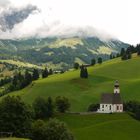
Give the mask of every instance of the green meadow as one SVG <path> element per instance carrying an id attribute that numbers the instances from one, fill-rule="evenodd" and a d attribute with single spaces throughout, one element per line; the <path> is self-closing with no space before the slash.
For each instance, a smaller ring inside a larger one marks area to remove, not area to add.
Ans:
<path id="1" fill-rule="evenodd" d="M 29 139 L 17 138 L 0 138 L 0 140 L 27 140 Z"/>
<path id="2" fill-rule="evenodd" d="M 126 114 L 94 114 L 92 115 L 63 115 L 58 116 L 58 119 L 67 123 L 67 124 L 73 133 L 76 139 L 77 140 L 139 140 L 140 138 L 139 129 L 140 131 L 140 122 L 135 120 L 128 115 Z"/>
<path id="3" fill-rule="evenodd" d="M 119 58 L 107 61 L 100 65 L 98 64 L 94 66 L 88 68 L 89 75 L 89 79 L 83 79 L 79 78 L 80 71 L 78 70 L 66 72 L 62 74 L 53 75 L 45 79 L 40 79 L 34 82 L 26 88 L 22 90 L 11 93 L 8 95 L 19 95 L 27 103 L 31 105 L 35 98 L 40 97 L 46 98 L 50 96 L 54 98 L 58 96 L 64 96 L 69 98 L 71 105 L 70 112 L 86 112 L 89 104 L 94 103 L 99 103 L 101 94 L 104 93 L 113 93 L 113 88 L 115 80 L 119 80 L 121 92 L 121 94 L 123 101 L 135 100 L 140 101 L 140 57 L 133 56 L 133 59 L 125 61 L 123 61 Z M 57 115 L 56 118 L 66 123 L 74 135 L 77 140 L 140 140 L 140 134 L 139 132 L 140 128 L 140 121 L 135 120 L 125 113 L 120 114 L 92 114 L 88 115 L 70 114 L 65 114 Z M 10 138 L 5 140 L 11 140 Z"/>
<path id="4" fill-rule="evenodd" d="M 54 98 L 58 96 L 65 96 L 69 98 L 71 105 L 71 111 L 74 112 L 81 112 L 86 111 L 90 103 L 98 103 L 100 100 L 100 95 L 103 93 L 113 93 L 114 84 L 115 80 L 119 80 L 121 92 L 121 95 L 124 101 L 132 100 L 136 100 L 140 101 L 140 57 L 138 57 L 134 56 L 132 60 L 123 61 L 119 58 L 107 61 L 102 64 L 98 64 L 94 66 L 88 68 L 89 75 L 89 79 L 83 79 L 79 78 L 80 71 L 78 70 L 66 72 L 62 74 L 53 75 L 45 79 L 41 79 L 34 82 L 33 84 L 22 90 L 11 93 L 9 94 L 12 95 L 17 95 L 21 96 L 24 101 L 30 104 L 34 101 L 35 98 L 40 97 L 46 98 L 50 95 L 53 99 Z"/>

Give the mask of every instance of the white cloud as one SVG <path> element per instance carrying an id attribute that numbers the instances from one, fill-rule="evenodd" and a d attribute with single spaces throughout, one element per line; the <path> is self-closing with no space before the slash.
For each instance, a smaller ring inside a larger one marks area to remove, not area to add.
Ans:
<path id="1" fill-rule="evenodd" d="M 140 42 L 140 18 L 139 20 L 140 7 L 139 9 L 140 1 L 138 0 L 21 0 L 8 0 L 0 0 L 0 8 L 10 4 L 10 6 L 17 7 L 21 7 L 30 4 L 37 6 L 41 11 L 41 13 L 29 16 L 24 22 L 17 25 L 10 31 L 0 34 L 0 38 L 5 37 L 5 38 L 10 37 L 25 37 L 37 34 L 41 36 L 64 35 L 69 35 L 76 34 L 76 32 L 80 30 L 80 32 L 86 31 L 87 34 L 90 35 L 94 34 L 98 36 L 102 36 L 104 38 L 110 37 L 110 35 L 106 35 L 105 31 L 106 32 L 118 38 L 123 41 L 130 43 L 134 43 L 135 44 Z M 89 27 L 93 27 L 90 30 Z M 103 32 L 103 34 L 100 33 Z"/>

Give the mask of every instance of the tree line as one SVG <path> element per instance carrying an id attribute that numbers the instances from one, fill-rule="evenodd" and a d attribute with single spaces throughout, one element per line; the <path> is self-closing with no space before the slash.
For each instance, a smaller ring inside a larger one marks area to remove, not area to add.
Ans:
<path id="1" fill-rule="evenodd" d="M 132 58 L 132 54 L 135 53 L 137 53 L 138 56 L 140 56 L 140 44 L 135 45 L 137 46 L 130 45 L 127 49 L 122 48 L 120 53 L 114 54 L 110 54 L 110 57 L 108 58 L 113 59 L 119 57 L 121 57 L 122 60 L 127 60 Z M 84 72 L 83 67 L 84 66 L 84 67 L 93 66 L 96 64 L 102 64 L 103 60 L 102 57 L 98 57 L 97 60 L 95 58 L 91 59 L 91 63 L 89 65 L 82 65 L 80 66 L 81 65 L 77 62 L 74 63 L 73 68 L 77 70 L 78 69 L 80 68 L 82 72 L 83 70 Z M 86 69 L 85 70 L 86 72 Z"/>
<path id="2" fill-rule="evenodd" d="M 67 111 L 70 107 L 70 105 L 69 100 L 65 97 L 57 97 L 54 102 L 50 96 L 46 99 L 42 98 L 38 98 L 33 102 L 32 106 L 30 105 L 25 104 L 20 97 L 16 96 L 8 96 L 4 98 L 3 98 L 1 102 L 0 103 L 0 132 L 11 132 L 13 137 L 17 137 L 28 138 L 34 140 L 73 140 L 74 138 L 72 134 L 69 130 L 65 123 L 59 121 L 54 118 L 56 113 L 59 112 L 63 113 Z M 43 121 L 47 118 L 47 122 Z"/>
<path id="3" fill-rule="evenodd" d="M 132 54 L 136 53 L 139 57 L 140 55 L 140 44 L 135 45 L 137 46 L 130 45 L 127 49 L 122 48 L 120 54 L 117 54 L 116 57 L 121 57 L 122 60 L 127 60 L 132 58 Z M 110 57 L 112 56 L 109 57 L 111 58 L 115 58 L 115 56 Z M 111 55 L 112 55 L 112 54 L 111 53 Z"/>
<path id="4" fill-rule="evenodd" d="M 10 92 L 22 89 L 26 87 L 32 83 L 34 81 L 39 79 L 41 74 L 42 78 L 47 78 L 48 76 L 53 74 L 53 70 L 51 69 L 48 70 L 46 67 L 44 70 L 40 70 L 36 69 L 30 70 L 26 69 L 25 72 L 19 72 L 13 75 L 15 76 L 11 77 L 6 77 L 0 80 L 0 86 L 5 86 L 3 85 L 8 84 L 8 86 L 1 92 L 0 96 L 2 96 Z"/>
<path id="5" fill-rule="evenodd" d="M 92 66 L 96 64 L 96 63 L 101 64 L 102 64 L 103 60 L 102 57 L 100 57 L 97 59 L 97 63 L 95 58 L 91 59 L 91 63 L 88 65 L 86 66 Z M 79 66 L 81 65 L 77 62 L 75 62 L 73 66 L 73 68 L 77 70 L 78 69 L 82 67 L 83 66 L 85 65 L 83 65 Z"/>

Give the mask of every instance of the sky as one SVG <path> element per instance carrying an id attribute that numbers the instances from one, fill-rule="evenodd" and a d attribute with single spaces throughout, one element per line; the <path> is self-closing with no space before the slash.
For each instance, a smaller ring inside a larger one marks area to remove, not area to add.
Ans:
<path id="1" fill-rule="evenodd" d="M 0 38 L 8 39 L 29 37 L 36 36 L 40 37 L 57 36 L 77 36 L 75 35 L 84 36 L 96 36 L 105 39 L 115 38 L 127 43 L 134 44 L 140 43 L 140 17 L 139 19 L 140 10 L 139 6 L 140 4 L 140 0 L 0 0 Z"/>

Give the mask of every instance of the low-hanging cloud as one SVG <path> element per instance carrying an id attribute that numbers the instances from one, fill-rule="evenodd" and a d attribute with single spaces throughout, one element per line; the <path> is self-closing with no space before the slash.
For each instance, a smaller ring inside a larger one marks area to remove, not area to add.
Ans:
<path id="1" fill-rule="evenodd" d="M 34 12 L 39 11 L 40 10 L 36 7 L 38 6 L 28 5 L 26 7 L 20 8 L 9 8 L 5 11 L 3 11 L 0 15 L 0 30 L 3 30 L 1 31 L 6 32 L 8 30 L 12 30 L 16 24 L 18 24 L 22 22 L 26 19 L 28 18 L 28 16 Z"/>

